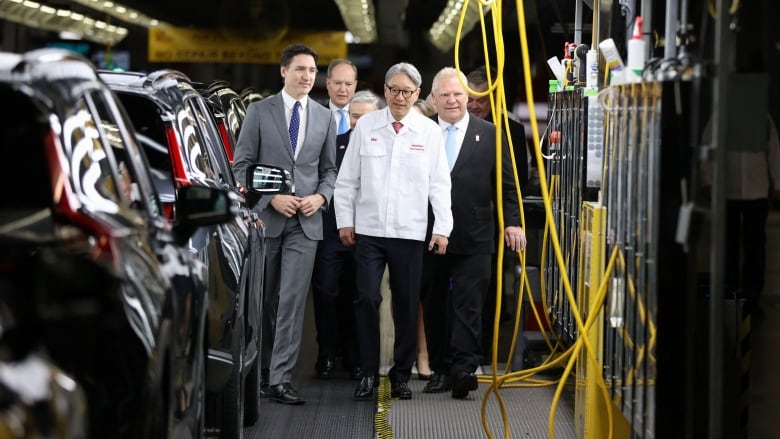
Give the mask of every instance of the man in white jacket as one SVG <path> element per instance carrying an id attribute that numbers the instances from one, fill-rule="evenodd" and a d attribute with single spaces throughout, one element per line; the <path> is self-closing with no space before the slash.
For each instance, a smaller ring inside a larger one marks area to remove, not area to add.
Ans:
<path id="1" fill-rule="evenodd" d="M 391 67 L 385 75 L 384 92 L 388 105 L 385 109 L 369 113 L 360 118 L 352 134 L 337 180 L 334 196 L 334 206 L 340 238 L 345 245 L 355 245 L 357 294 L 355 308 L 363 376 L 353 395 L 355 400 L 372 400 L 378 383 L 380 339 L 379 330 L 380 283 L 386 264 L 389 272 L 395 330 L 394 363 L 388 374 L 391 382 L 391 398 L 411 399 L 408 383 L 416 356 L 416 330 L 424 247 L 439 254 L 444 254 L 453 225 L 450 194 L 451 186 L 449 170 L 441 134 L 436 123 L 411 109 L 420 94 L 421 75 L 413 65 L 401 62 Z M 429 203 L 434 215 L 433 236 L 425 242 Z"/>

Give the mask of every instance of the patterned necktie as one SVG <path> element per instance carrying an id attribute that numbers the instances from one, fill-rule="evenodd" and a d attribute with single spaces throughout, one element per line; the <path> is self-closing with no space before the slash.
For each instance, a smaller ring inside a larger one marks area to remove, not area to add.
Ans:
<path id="1" fill-rule="evenodd" d="M 346 133 L 349 129 L 349 123 L 348 125 L 347 118 L 348 118 L 346 109 L 343 108 L 338 110 L 338 111 L 340 115 L 339 123 L 337 133 L 339 135 Z"/>
<path id="2" fill-rule="evenodd" d="M 445 143 L 445 149 L 450 171 L 453 168 L 457 154 L 456 149 L 456 134 L 457 128 L 455 125 L 451 125 L 447 128 L 447 132 L 448 131 Z"/>
<path id="3" fill-rule="evenodd" d="M 402 123 L 398 121 L 394 121 L 392 124 L 393 127 L 397 135 L 403 125 Z"/>
<path id="4" fill-rule="evenodd" d="M 301 105 L 300 101 L 296 101 L 292 110 L 289 128 L 289 132 L 291 147 L 293 155 L 295 154 L 296 150 L 299 131 L 300 125 L 300 117 L 299 112 Z"/>

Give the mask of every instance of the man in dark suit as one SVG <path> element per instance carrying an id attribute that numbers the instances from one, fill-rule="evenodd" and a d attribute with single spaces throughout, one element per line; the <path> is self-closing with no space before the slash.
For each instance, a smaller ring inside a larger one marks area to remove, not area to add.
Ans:
<path id="1" fill-rule="evenodd" d="M 307 96 L 314 84 L 317 71 L 317 53 L 305 45 L 293 44 L 282 51 L 280 72 L 285 85 L 279 93 L 250 105 L 239 136 L 233 168 L 238 182 L 245 182 L 247 167 L 256 162 L 282 167 L 290 172 L 292 180 L 290 193 L 260 198 L 256 208 L 265 224 L 266 246 L 263 337 L 261 359 L 261 373 L 261 383 L 270 385 L 268 393 L 272 401 L 293 405 L 302 404 L 306 401 L 290 384 L 292 372 L 297 362 L 302 335 L 304 311 L 318 242 L 323 238 L 322 221 L 322 210 L 326 209 L 333 192 L 336 174 L 335 155 L 336 124 L 330 111 Z"/>
<path id="2" fill-rule="evenodd" d="M 323 228 L 324 238 L 318 246 L 312 284 L 319 354 L 315 370 L 321 378 L 330 378 L 333 373 L 334 361 L 339 349 L 343 350 L 343 359 L 352 379 L 360 379 L 362 375 L 357 340 L 353 302 L 355 295 L 355 271 L 354 248 L 345 246 L 341 243 L 336 225 L 335 209 L 330 209 L 323 213 Z M 349 103 L 350 130 L 336 137 L 336 166 L 340 168 L 355 123 L 363 114 L 379 109 L 381 105 L 378 96 L 369 91 L 362 91 L 355 94 Z"/>
<path id="3" fill-rule="evenodd" d="M 524 188 L 529 178 L 529 161 L 528 163 L 529 152 L 526 139 L 525 128 L 523 124 L 513 118 L 514 114 L 509 114 L 507 118 L 509 122 L 508 136 L 510 137 L 513 148 L 520 187 Z M 472 95 L 468 97 L 467 108 L 470 114 L 488 121 L 492 123 L 501 123 L 504 128 L 504 115 L 498 115 L 498 118 L 494 118 L 490 104 L 490 96 L 483 96 Z M 469 88 L 476 92 L 481 93 L 487 91 L 489 87 L 487 74 L 484 66 L 471 71 L 467 76 L 468 84 Z M 506 128 L 502 131 L 506 132 Z M 495 75 L 493 79 L 495 82 Z"/>
<path id="4" fill-rule="evenodd" d="M 434 375 L 424 389 L 425 393 L 436 393 L 451 390 L 454 398 L 462 399 L 477 388 L 477 379 L 474 373 L 481 361 L 481 324 L 482 298 L 487 291 L 491 275 L 491 258 L 496 248 L 494 210 L 496 202 L 496 146 L 495 125 L 470 115 L 466 110 L 468 95 L 463 85 L 466 81 L 465 75 L 450 66 L 439 71 L 433 80 L 432 89 L 433 102 L 437 110 L 436 120 L 442 134 L 451 171 L 451 195 L 454 226 L 445 255 L 428 253 L 424 255 L 422 294 L 430 362 Z M 503 138 L 499 145 L 503 151 L 502 166 L 502 180 L 503 212 L 506 226 L 503 235 L 507 247 L 514 252 L 525 248 L 525 234 L 519 226 L 519 209 L 514 184 L 513 173 L 506 142 Z"/>
<path id="5" fill-rule="evenodd" d="M 325 238 L 320 242 L 315 263 L 312 283 L 313 307 L 317 332 L 318 354 L 314 368 L 319 378 L 328 378 L 333 377 L 336 358 L 339 354 L 344 354 L 344 365 L 355 374 L 351 361 L 350 350 L 343 338 L 354 320 L 350 297 L 354 289 L 354 276 L 350 252 L 340 244 L 335 226 L 335 217 L 331 208 L 323 217 L 323 223 Z M 357 67 L 347 59 L 333 59 L 327 69 L 326 87 L 329 98 L 327 107 L 332 111 L 337 128 L 337 167 L 339 166 L 349 139 L 350 123 L 350 101 L 355 94 L 357 83 Z M 332 234 L 328 226 L 332 226 Z"/>
<path id="6" fill-rule="evenodd" d="M 513 118 L 514 114 L 508 113 L 508 135 L 512 143 L 520 188 L 525 191 L 529 178 L 529 169 L 528 156 L 531 151 L 528 150 L 524 125 Z M 492 356 L 492 345 L 496 300 L 497 268 L 497 260 L 494 256 L 492 263 L 490 287 L 484 302 L 482 339 L 483 349 L 483 364 L 489 364 Z M 489 96 L 470 95 L 468 99 L 467 108 L 470 114 L 493 123 L 499 123 L 504 127 L 504 119 L 503 114 L 494 119 Z M 475 92 L 482 93 L 489 89 L 487 70 L 483 65 L 467 74 L 469 88 Z M 515 277 L 515 267 L 521 264 L 516 253 L 505 254 L 502 272 L 504 279 Z M 512 282 L 504 282 L 504 287 L 502 303 L 506 305 L 503 309 L 509 309 L 510 301 L 514 295 Z M 503 312 L 502 319 L 511 319 L 511 312 Z M 492 80 L 496 79 L 495 73 L 493 73 Z"/>

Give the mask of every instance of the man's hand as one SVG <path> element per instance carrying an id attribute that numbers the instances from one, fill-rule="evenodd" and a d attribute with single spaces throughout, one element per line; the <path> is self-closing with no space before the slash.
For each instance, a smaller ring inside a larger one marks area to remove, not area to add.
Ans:
<path id="1" fill-rule="evenodd" d="M 355 245 L 355 236 L 354 227 L 347 227 L 339 229 L 339 236 L 341 241 L 343 245 L 350 247 Z"/>
<path id="2" fill-rule="evenodd" d="M 442 235 L 433 234 L 429 243 L 428 244 L 428 251 L 431 251 L 439 255 L 445 255 L 448 243 L 448 238 Z"/>
<path id="3" fill-rule="evenodd" d="M 299 208 L 298 208 L 301 213 L 308 217 L 316 213 L 322 206 L 325 202 L 323 195 L 316 193 L 318 194 L 309 195 L 302 198 Z"/>
<path id="4" fill-rule="evenodd" d="M 524 250 L 527 243 L 525 234 L 522 228 L 517 226 L 510 226 L 505 228 L 505 242 L 508 247 L 513 251 L 517 251 Z"/>
<path id="5" fill-rule="evenodd" d="M 280 194 L 273 197 L 270 203 L 274 209 L 285 217 L 290 218 L 300 209 L 303 200 L 304 199 L 293 195 L 284 195 Z"/>

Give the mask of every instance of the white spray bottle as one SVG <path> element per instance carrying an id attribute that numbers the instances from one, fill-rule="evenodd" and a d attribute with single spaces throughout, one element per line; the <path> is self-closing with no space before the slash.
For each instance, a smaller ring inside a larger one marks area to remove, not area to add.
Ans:
<path id="1" fill-rule="evenodd" d="M 645 41 L 642 38 L 642 32 L 643 20 L 641 16 L 636 16 L 632 38 L 628 41 L 627 54 L 627 67 L 626 78 L 627 82 L 641 82 L 642 78 L 642 73 L 645 66 L 647 53 Z"/>

